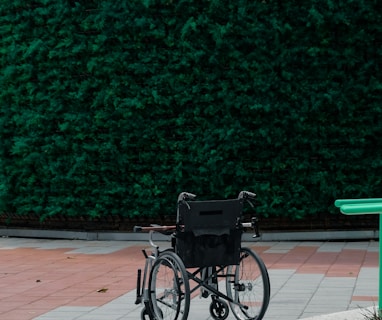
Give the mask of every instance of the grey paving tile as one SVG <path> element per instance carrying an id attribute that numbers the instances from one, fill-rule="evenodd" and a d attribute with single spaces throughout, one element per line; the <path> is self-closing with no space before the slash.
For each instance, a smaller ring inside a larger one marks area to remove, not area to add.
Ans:
<path id="1" fill-rule="evenodd" d="M 369 246 L 367 250 L 371 252 L 379 252 L 379 242 L 377 241 L 370 241 L 368 242 Z"/>
<path id="2" fill-rule="evenodd" d="M 322 282 L 325 277 L 324 274 L 314 274 L 298 273 L 294 273 L 291 279 L 295 284 L 296 286 L 297 284 L 300 286 L 314 286 L 317 284 Z"/>
<path id="3" fill-rule="evenodd" d="M 349 242 L 345 243 L 344 249 L 357 250 L 368 250 L 369 246 L 369 242 L 361 241 L 363 242 Z"/>
<path id="4" fill-rule="evenodd" d="M 360 281 L 363 281 L 367 279 L 377 279 L 379 275 L 379 269 L 374 267 L 362 267 L 360 270 L 358 277 L 359 282 Z"/>
<path id="5" fill-rule="evenodd" d="M 269 269 L 268 271 L 269 275 L 272 275 L 274 277 L 279 277 L 277 276 L 284 277 L 289 277 L 293 275 L 296 271 L 295 269 Z"/>
<path id="6" fill-rule="evenodd" d="M 343 242 L 325 242 L 318 248 L 317 252 L 341 252 L 343 249 L 345 245 L 345 243 Z"/>
<path id="7" fill-rule="evenodd" d="M 253 242 L 242 242 L 242 246 L 245 247 L 251 246 L 256 248 L 256 246 L 265 247 L 271 247 L 278 243 L 279 242 L 271 241 L 257 241 Z"/>
<path id="8" fill-rule="evenodd" d="M 349 306 L 349 310 L 354 309 L 369 308 L 367 307 L 374 306 L 378 306 L 378 301 L 374 301 L 370 300 L 371 301 L 352 301 L 350 305 Z"/>
<path id="9" fill-rule="evenodd" d="M 263 320 L 294 320 L 299 319 L 299 314 L 301 313 L 292 314 L 288 314 L 285 312 L 281 312 L 279 313 L 268 313 L 264 316 Z"/>
<path id="10" fill-rule="evenodd" d="M 284 254 L 289 252 L 292 249 L 299 245 L 302 242 L 294 242 L 290 241 L 292 242 L 277 242 L 272 245 L 271 248 L 265 251 L 267 253 L 280 253 Z"/>
<path id="11" fill-rule="evenodd" d="M 119 314 L 120 315 L 110 313 L 108 314 L 97 313 L 95 314 L 86 314 L 82 316 L 75 318 L 75 320 L 113 320 L 117 320 L 121 319 L 121 315 Z M 137 320 L 140 318 L 136 318 Z"/>
<path id="12" fill-rule="evenodd" d="M 120 250 L 124 248 L 120 247 L 122 248 L 104 247 L 92 247 L 88 248 L 80 248 L 66 252 L 69 254 L 110 254 Z"/>
<path id="13" fill-rule="evenodd" d="M 59 308 L 40 316 L 36 318 L 33 319 L 36 320 L 67 320 L 73 320 L 77 319 L 82 315 L 96 309 L 95 307 L 59 307 Z"/>
<path id="14" fill-rule="evenodd" d="M 293 275 L 295 271 L 290 269 L 284 270 L 274 270 L 270 269 L 272 270 L 268 270 L 270 279 L 271 289 L 271 293 L 272 295 L 279 291 L 288 281 Z"/>
<path id="15" fill-rule="evenodd" d="M 310 247 L 315 247 L 320 248 L 318 247 L 322 246 L 323 242 L 319 241 L 304 241 L 300 242 L 299 246 Z"/>
<path id="16" fill-rule="evenodd" d="M 356 277 L 325 277 L 320 284 L 320 288 L 347 288 L 352 289 L 356 283 L 357 279 Z"/>

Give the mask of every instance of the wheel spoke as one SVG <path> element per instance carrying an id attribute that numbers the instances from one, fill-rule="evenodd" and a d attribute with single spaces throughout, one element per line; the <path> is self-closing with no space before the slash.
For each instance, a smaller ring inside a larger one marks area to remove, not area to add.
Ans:
<path id="1" fill-rule="evenodd" d="M 230 303 L 231 309 L 237 319 L 242 320 L 261 320 L 267 308 L 269 301 L 270 292 L 269 277 L 265 266 L 261 259 L 253 252 L 250 249 L 242 248 L 240 254 L 240 263 L 236 266 L 229 266 L 227 272 L 227 295 L 234 301 Z"/>
<path id="2" fill-rule="evenodd" d="M 189 285 L 186 271 L 179 257 L 172 252 L 167 252 L 167 251 L 160 255 L 154 264 L 151 272 L 149 281 L 150 293 L 149 297 L 150 303 L 154 316 L 159 320 L 183 320 L 187 319 L 189 308 L 190 298 Z"/>

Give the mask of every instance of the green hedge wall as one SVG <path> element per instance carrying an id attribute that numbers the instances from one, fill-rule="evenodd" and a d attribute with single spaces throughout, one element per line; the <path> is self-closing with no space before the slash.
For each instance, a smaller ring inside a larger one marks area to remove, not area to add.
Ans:
<path id="1" fill-rule="evenodd" d="M 264 216 L 286 216 L 298 218 L 335 210 L 332 205 L 335 198 L 381 196 L 382 162 L 381 151 L 382 113 L 382 2 L 377 0 L 336 1 L 328 0 L 297 1 L 265 0 L 135 0 L 121 1 L 13 0 L 0 2 L 0 211 L 23 215 L 34 213 L 44 219 L 53 215 L 82 216 L 88 219 L 113 215 L 128 217 L 174 214 L 177 193 L 184 191 L 196 193 L 202 198 L 218 198 L 235 197 L 242 188 L 258 193 L 258 212 Z"/>

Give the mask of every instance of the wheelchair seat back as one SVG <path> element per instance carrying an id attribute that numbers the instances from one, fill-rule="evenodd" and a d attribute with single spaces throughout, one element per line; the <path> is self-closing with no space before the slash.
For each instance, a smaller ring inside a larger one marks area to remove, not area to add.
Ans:
<path id="1" fill-rule="evenodd" d="M 241 243 L 242 228 L 239 227 L 238 222 L 242 214 L 243 203 L 243 199 L 233 199 L 229 200 L 193 201 L 179 204 L 178 219 L 177 225 L 182 226 L 176 233 L 175 251 L 181 257 L 186 267 L 196 267 L 223 266 L 237 264 L 239 263 L 239 255 Z"/>

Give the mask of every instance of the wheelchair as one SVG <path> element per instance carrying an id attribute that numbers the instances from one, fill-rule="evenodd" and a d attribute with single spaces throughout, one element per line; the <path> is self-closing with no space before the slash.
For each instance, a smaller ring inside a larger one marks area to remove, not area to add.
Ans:
<path id="1" fill-rule="evenodd" d="M 189 315 L 191 299 L 199 294 L 200 298 L 211 298 L 209 312 L 213 319 L 222 320 L 227 319 L 230 309 L 237 320 L 261 320 L 266 312 L 270 298 L 270 283 L 267 269 L 261 258 L 249 248 L 241 247 L 241 237 L 245 228 L 251 228 L 255 230 L 255 237 L 259 236 L 256 217 L 250 222 L 242 222 L 243 205 L 247 202 L 254 208 L 253 201 L 256 195 L 247 191 L 241 191 L 237 199 L 197 201 L 194 194 L 183 192 L 178 195 L 176 224 L 172 226 L 151 225 L 148 227 L 134 226 L 134 232 L 149 232 L 149 241 L 153 249 L 150 255 L 146 250 L 142 250 L 145 260 L 144 270 L 138 268 L 137 281 L 136 304 L 144 304 L 141 313 L 141 320 L 187 320 Z M 159 232 L 166 235 L 171 236 L 171 247 L 163 250 L 153 242 L 153 232 Z"/>

